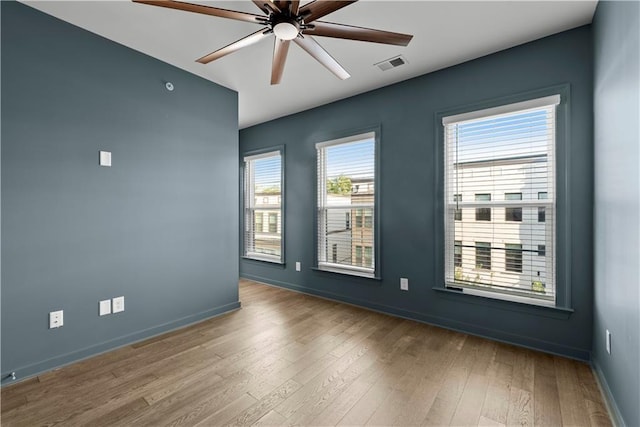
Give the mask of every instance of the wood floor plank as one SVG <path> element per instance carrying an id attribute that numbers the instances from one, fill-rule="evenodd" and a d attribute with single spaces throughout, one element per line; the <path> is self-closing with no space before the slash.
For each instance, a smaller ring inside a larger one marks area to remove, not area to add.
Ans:
<path id="1" fill-rule="evenodd" d="M 487 375 L 490 379 L 490 383 L 487 389 L 485 399 L 482 405 L 481 418 L 495 422 L 499 424 L 506 424 L 509 411 L 509 401 L 512 383 L 513 367 L 504 363 L 498 362 L 494 362 Z M 503 357 L 499 360 L 505 360 Z"/>
<path id="2" fill-rule="evenodd" d="M 384 372 L 380 367 L 380 363 L 376 362 L 369 367 L 362 375 L 349 385 L 336 399 L 336 403 L 327 407 L 315 418 L 311 421 L 310 425 L 336 425 L 367 392 L 377 380 Z"/>
<path id="3" fill-rule="evenodd" d="M 269 394 L 265 396 L 248 408 L 238 414 L 234 414 L 232 418 L 224 422 L 224 425 L 241 426 L 246 426 L 251 425 L 257 422 L 270 412 L 274 408 L 289 397 L 293 393 L 303 386 L 293 380 L 289 380 Z"/>
<path id="4" fill-rule="evenodd" d="M 553 356 L 542 354 L 535 354 L 535 361 L 534 384 L 534 421 L 535 425 L 544 426 L 557 426 L 562 424 L 562 417 L 560 409 L 559 396 L 555 374 Z"/>
<path id="5" fill-rule="evenodd" d="M 0 398 L 2 426 L 63 425 L 119 425 L 123 426 L 196 425 L 386 425 L 409 426 L 426 425 L 476 425 L 499 426 L 530 425 L 612 425 L 591 368 L 586 364 L 395 317 L 242 279 L 238 284 L 243 309 L 106 353 L 2 388 Z"/>
<path id="6" fill-rule="evenodd" d="M 530 426 L 534 425 L 534 411 L 531 393 L 525 390 L 520 389 L 516 387 L 511 387 L 508 404 L 509 404 L 506 424 L 510 426 L 514 425 L 525 426 Z"/>
<path id="7" fill-rule="evenodd" d="M 559 400 L 563 424 L 568 425 L 588 425 L 589 421 L 587 411 L 586 403 L 583 397 L 582 391 L 576 368 L 575 367 L 576 363 L 567 359 L 559 358 L 554 358 L 555 373 L 558 390 Z"/>
<path id="8" fill-rule="evenodd" d="M 393 372 L 393 376 L 398 380 L 393 384 L 391 392 L 381 404 L 377 408 L 367 421 L 366 425 L 385 426 L 389 426 L 394 424 L 395 420 L 399 418 L 403 411 L 414 409 L 407 404 L 412 396 L 420 381 L 420 377 L 418 377 L 412 368 L 415 363 L 416 357 L 407 353 L 402 357 L 398 357 L 399 365 Z M 400 373 L 404 370 L 404 374 Z"/>
<path id="9" fill-rule="evenodd" d="M 406 405 L 406 409 L 404 409 L 392 424 L 396 426 L 413 426 L 422 425 L 436 398 L 441 382 L 437 381 L 425 376 L 420 381 Z"/>
<path id="10" fill-rule="evenodd" d="M 266 415 L 259 419 L 256 423 L 252 424 L 252 426 L 266 426 L 264 427 L 271 426 L 281 426 L 285 424 L 286 420 L 285 418 L 273 410 L 270 410 Z"/>
<path id="11" fill-rule="evenodd" d="M 486 376 L 474 373 L 471 373 L 468 379 L 453 416 L 451 423 L 454 425 L 476 425 L 480 419 L 483 404 L 485 400 L 488 386 L 488 380 Z"/>

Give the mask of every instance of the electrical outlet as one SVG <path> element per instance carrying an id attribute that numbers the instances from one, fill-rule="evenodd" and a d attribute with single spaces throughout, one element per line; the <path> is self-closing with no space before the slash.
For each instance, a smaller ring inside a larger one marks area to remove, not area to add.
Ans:
<path id="1" fill-rule="evenodd" d="M 408 291 L 409 287 L 409 282 L 408 278 L 401 278 L 400 281 L 400 289 L 404 291 Z"/>
<path id="2" fill-rule="evenodd" d="M 109 299 L 107 300 L 103 300 L 99 302 L 99 315 L 102 316 L 107 315 L 111 313 L 111 300 Z"/>
<path id="3" fill-rule="evenodd" d="M 100 161 L 99 162 L 100 166 L 109 167 L 111 167 L 111 152 L 107 151 L 100 151 L 99 153 L 99 157 Z"/>
<path id="4" fill-rule="evenodd" d="M 301 262 L 296 262 L 295 265 L 296 271 L 301 271 Z"/>
<path id="5" fill-rule="evenodd" d="M 611 354 L 611 334 L 609 330 L 607 328 L 606 333 L 605 342 L 606 346 L 606 350 L 608 354 Z"/>
<path id="6" fill-rule="evenodd" d="M 61 327 L 64 324 L 63 319 L 63 310 L 59 310 L 59 311 L 50 312 L 49 315 L 49 328 L 52 329 Z"/>
<path id="7" fill-rule="evenodd" d="M 120 296 L 120 297 L 113 298 L 112 303 L 112 312 L 115 313 L 121 312 L 125 310 L 124 300 L 124 296 Z"/>

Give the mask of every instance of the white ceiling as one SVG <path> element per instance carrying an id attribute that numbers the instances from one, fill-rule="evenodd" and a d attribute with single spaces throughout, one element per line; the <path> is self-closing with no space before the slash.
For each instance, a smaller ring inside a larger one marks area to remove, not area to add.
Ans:
<path id="1" fill-rule="evenodd" d="M 28 5 L 73 24 L 239 92 L 239 126 L 243 128 L 377 88 L 460 63 L 562 31 L 591 23 L 598 0 L 582 1 L 389 1 L 362 0 L 326 16 L 321 20 L 412 34 L 414 38 L 407 47 L 401 47 L 321 37 L 315 38 L 352 76 L 342 82 L 297 46 L 291 45 L 281 85 L 271 86 L 270 79 L 273 42 L 270 38 L 206 65 L 195 63 L 196 59 L 260 29 L 256 24 L 133 3 L 129 1 L 50 1 L 23 1 Z M 259 14 L 259 9 L 249 0 L 199 2 L 207 5 Z M 383 72 L 373 64 L 401 54 L 407 59 L 408 64 Z"/>

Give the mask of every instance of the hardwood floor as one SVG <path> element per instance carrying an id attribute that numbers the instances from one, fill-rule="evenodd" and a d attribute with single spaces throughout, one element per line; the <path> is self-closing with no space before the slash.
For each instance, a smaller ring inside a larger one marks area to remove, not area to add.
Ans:
<path id="1" fill-rule="evenodd" d="M 1 389 L 2 426 L 67 425 L 202 425 L 489 425 L 612 425 L 591 370 L 587 364 L 471 336 L 243 280 L 240 284 L 241 310 L 59 369 Z"/>

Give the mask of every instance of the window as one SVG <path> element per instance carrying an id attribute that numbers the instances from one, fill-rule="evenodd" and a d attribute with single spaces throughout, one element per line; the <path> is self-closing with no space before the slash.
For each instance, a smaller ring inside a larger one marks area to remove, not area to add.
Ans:
<path id="1" fill-rule="evenodd" d="M 269 212 L 269 233 L 277 233 L 278 231 L 278 213 Z"/>
<path id="2" fill-rule="evenodd" d="M 476 208 L 476 221 L 491 221 L 491 207 L 482 207 L 480 208 Z M 491 201 L 491 194 L 475 194 L 475 200 L 477 201 L 486 202 Z"/>
<path id="3" fill-rule="evenodd" d="M 363 219 L 364 215 L 363 213 L 363 209 L 356 209 L 356 228 L 362 228 L 363 226 Z"/>
<path id="4" fill-rule="evenodd" d="M 542 222 L 540 223 L 546 222 L 546 208 L 544 207 L 538 207 L 538 222 Z"/>
<path id="5" fill-rule="evenodd" d="M 317 261 L 319 269 L 371 277 L 375 276 L 376 264 L 375 257 L 376 249 L 376 136 L 373 131 L 368 133 L 317 144 L 318 176 L 318 238 Z M 333 247 L 337 248 L 335 257 L 326 252 Z M 345 228 L 345 217 L 347 224 Z"/>
<path id="6" fill-rule="evenodd" d="M 469 292 L 497 298 L 529 302 L 534 304 L 553 305 L 556 299 L 555 278 L 556 271 L 555 246 L 555 189 L 556 173 L 555 166 L 556 108 L 560 101 L 559 95 L 512 104 L 443 118 L 445 142 L 445 284 Z M 463 257 L 463 242 L 476 242 L 469 249 L 475 251 L 475 259 Z M 505 211 L 505 221 L 492 221 L 491 213 Z M 475 209 L 475 217 L 463 217 L 457 213 L 468 208 Z"/>
<path id="7" fill-rule="evenodd" d="M 491 244 L 488 242 L 476 242 L 476 269 L 491 270 Z"/>
<path id="8" fill-rule="evenodd" d="M 263 231 L 263 213 L 261 212 L 254 212 L 255 224 L 255 232 L 260 233 L 264 232 Z"/>
<path id="9" fill-rule="evenodd" d="M 454 266 L 457 267 L 462 267 L 462 242 L 458 240 L 457 239 L 454 243 Z"/>
<path id="10" fill-rule="evenodd" d="M 367 266 L 372 266 L 372 262 L 373 260 L 372 256 L 373 254 L 372 247 L 366 246 L 368 247 L 364 247 L 364 265 Z"/>
<path id="11" fill-rule="evenodd" d="M 505 221 L 509 221 L 520 222 L 522 221 L 522 207 L 505 207 Z M 522 193 L 505 193 L 505 201 L 522 200 Z"/>
<path id="12" fill-rule="evenodd" d="M 253 155 L 247 155 L 244 159 L 244 257 L 275 262 L 282 262 L 283 258 L 282 219 L 282 181 L 283 175 L 281 150 L 277 150 Z"/>
<path id="13" fill-rule="evenodd" d="M 538 222 L 546 222 L 546 208 L 544 207 L 538 207 Z M 545 192 L 538 192 L 538 200 L 546 200 L 547 198 L 547 193 Z"/>
<path id="14" fill-rule="evenodd" d="M 459 221 L 463 220 L 462 219 L 462 210 L 458 208 L 456 208 L 454 212 L 454 220 Z M 452 201 L 456 202 L 456 207 L 458 202 L 462 201 L 462 195 L 458 194 L 455 194 L 454 196 L 454 200 Z"/>
<path id="15" fill-rule="evenodd" d="M 371 229 L 373 225 L 373 221 L 372 212 L 370 211 L 366 211 L 364 215 L 364 227 L 370 229 Z"/>
<path id="16" fill-rule="evenodd" d="M 522 253 L 522 244 L 505 244 L 505 269 L 509 272 L 513 272 L 522 273 L 522 266 L 523 262 Z"/>

